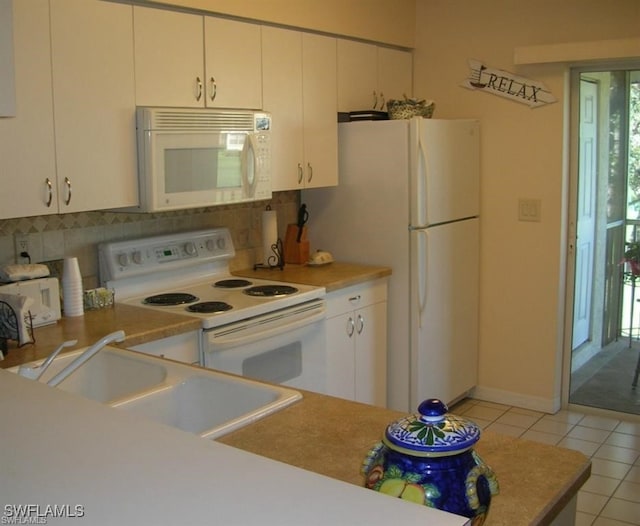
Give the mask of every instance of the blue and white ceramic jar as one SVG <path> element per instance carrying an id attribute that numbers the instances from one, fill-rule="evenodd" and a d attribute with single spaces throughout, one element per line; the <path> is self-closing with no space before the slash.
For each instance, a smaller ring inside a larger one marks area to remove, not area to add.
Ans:
<path id="1" fill-rule="evenodd" d="M 381 441 L 370 450 L 362 466 L 366 487 L 397 497 L 471 518 L 473 526 L 481 526 L 486 518 L 492 496 L 498 494 L 498 483 L 494 473 L 473 450 L 473 445 L 480 439 L 480 429 L 471 421 L 449 414 L 447 405 L 436 399 L 430 399 L 421 403 L 416 414 L 404 418 L 388 426 Z"/>

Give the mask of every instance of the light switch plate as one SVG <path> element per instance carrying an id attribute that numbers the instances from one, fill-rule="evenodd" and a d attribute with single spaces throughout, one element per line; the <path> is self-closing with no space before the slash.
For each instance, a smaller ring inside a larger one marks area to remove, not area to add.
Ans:
<path id="1" fill-rule="evenodd" d="M 541 222 L 541 200 L 532 198 L 518 198 L 518 221 Z"/>

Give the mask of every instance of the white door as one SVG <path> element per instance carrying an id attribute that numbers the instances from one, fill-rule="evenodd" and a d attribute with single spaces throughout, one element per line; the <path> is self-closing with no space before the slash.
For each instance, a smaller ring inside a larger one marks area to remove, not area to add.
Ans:
<path id="1" fill-rule="evenodd" d="M 479 122 L 475 120 L 444 120 L 415 118 L 411 120 L 411 154 L 410 158 L 412 163 L 411 172 L 416 175 L 411 177 L 411 195 L 420 197 L 412 200 L 411 211 L 411 226 L 422 227 L 479 215 L 479 146 Z"/>
<path id="2" fill-rule="evenodd" d="M 591 309 L 593 274 L 596 216 L 597 147 L 598 85 L 594 82 L 582 80 L 580 91 L 580 120 L 579 171 L 577 205 L 577 229 L 573 324 L 572 349 L 575 349 L 590 338 L 591 320 Z"/>
<path id="3" fill-rule="evenodd" d="M 426 398 L 438 398 L 447 404 L 475 386 L 477 378 L 478 346 L 479 258 L 479 219 L 470 219 L 411 232 L 412 267 L 411 272 L 411 408 L 415 407 Z"/>

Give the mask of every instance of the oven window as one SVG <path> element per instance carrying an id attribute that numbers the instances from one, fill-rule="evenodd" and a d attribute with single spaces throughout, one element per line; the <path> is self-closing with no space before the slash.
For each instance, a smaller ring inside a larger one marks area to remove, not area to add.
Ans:
<path id="1" fill-rule="evenodd" d="M 280 384 L 296 378 L 300 377 L 302 373 L 302 344 L 299 340 L 287 345 L 270 350 L 251 357 L 244 360 L 242 364 L 242 375 L 264 381 Z"/>

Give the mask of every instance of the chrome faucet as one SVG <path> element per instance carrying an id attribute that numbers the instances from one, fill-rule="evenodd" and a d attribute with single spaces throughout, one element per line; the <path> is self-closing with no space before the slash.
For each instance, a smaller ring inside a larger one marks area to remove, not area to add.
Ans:
<path id="1" fill-rule="evenodd" d="M 122 342 L 126 336 L 123 330 L 119 330 L 105 336 L 96 342 L 46 383 L 47 385 L 55 387 L 96 354 L 107 345 L 114 342 Z"/>

